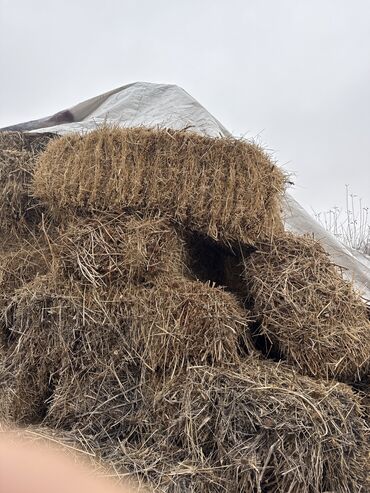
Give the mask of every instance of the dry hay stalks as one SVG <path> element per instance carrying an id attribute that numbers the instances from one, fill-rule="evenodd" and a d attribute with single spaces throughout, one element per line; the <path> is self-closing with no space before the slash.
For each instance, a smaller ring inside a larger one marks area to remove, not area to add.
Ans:
<path id="1" fill-rule="evenodd" d="M 96 287 L 124 286 L 132 283 L 136 284 L 149 282 L 159 276 L 181 276 L 187 272 L 186 264 L 187 260 L 183 241 L 174 228 L 165 219 L 157 217 L 146 217 L 142 218 L 136 215 L 102 213 L 93 217 L 77 218 L 71 222 L 67 226 L 53 242 L 53 247 L 55 254 L 58 258 L 59 267 L 64 275 L 77 282 Z"/>
<path id="2" fill-rule="evenodd" d="M 33 156 L 30 152 L 24 151 L 2 150 L 0 152 L 0 216 L 1 232 L 3 236 L 5 232 L 13 232 L 28 228 L 40 218 L 40 211 L 34 198 L 30 197 L 29 186 L 31 179 L 34 165 L 33 160 Z"/>
<path id="3" fill-rule="evenodd" d="M 6 347 L 6 327 L 10 324 L 8 307 L 12 305 L 12 299 L 17 289 L 22 288 L 23 285 L 31 282 L 40 275 L 44 275 L 52 269 L 53 261 L 52 253 L 47 243 L 42 237 L 34 236 L 30 234 L 29 238 L 22 241 L 18 241 L 14 244 L 8 244 L 6 249 L 0 249 L 0 347 Z"/>
<path id="4" fill-rule="evenodd" d="M 280 214 L 280 199 L 285 187 L 285 176 L 259 147 L 246 141 L 227 138 L 209 138 L 186 131 L 160 130 L 141 128 L 128 129 L 103 127 L 84 135 L 69 135 L 50 143 L 46 150 L 39 158 L 35 174 L 34 185 L 34 195 L 50 205 L 56 214 L 62 209 L 106 210 L 120 213 L 127 208 L 151 213 L 156 212 L 166 215 L 185 226 L 224 241 L 242 241 L 253 244 L 259 236 L 268 237 L 273 233 L 282 229 Z"/>
<path id="5" fill-rule="evenodd" d="M 51 252 L 49 246 L 42 238 L 35 236 L 12 245 L 8 245 L 8 249 L 0 249 L 0 297 L 4 297 L 5 294 L 7 298 L 16 290 L 25 284 L 31 281 L 38 275 L 43 275 L 47 273 L 51 267 L 52 261 Z"/>
<path id="6" fill-rule="evenodd" d="M 192 492 L 197 493 L 233 491 L 286 493 L 291 492 L 310 493 L 325 492 L 348 493 L 366 491 L 368 440 L 368 433 L 358 399 L 346 385 L 313 380 L 297 374 L 287 366 L 250 357 L 240 365 L 230 368 L 200 366 L 189 368 L 186 373 L 169 382 L 156 394 L 153 406 L 147 408 L 147 430 L 134 445 L 131 440 L 123 438 L 115 448 L 109 443 L 99 452 L 118 471 L 128 469 L 134 476 L 166 493 Z"/>
<path id="7" fill-rule="evenodd" d="M 150 288 L 140 288 L 124 292 L 119 305 L 124 304 L 124 320 L 105 328 L 104 332 L 97 334 L 94 326 L 81 334 L 77 353 L 72 351 L 62 366 L 61 376 L 52 397 L 45 423 L 50 426 L 75 429 L 93 436 L 101 443 L 122 438 L 141 436 L 145 431 L 146 422 L 142 409 L 145 402 L 152 398 L 153 390 L 174 374 L 185 370 L 192 364 L 228 365 L 240 360 L 242 351 L 253 352 L 247 329 L 245 316 L 232 296 L 218 289 L 196 282 L 183 280 Z M 126 325 L 126 331 L 121 330 Z"/>
<path id="8" fill-rule="evenodd" d="M 272 343 L 273 347 L 291 364 L 300 372 L 316 377 L 333 378 L 346 382 L 359 380 L 368 373 L 370 360 L 370 325 L 367 315 L 366 306 L 350 284 L 343 280 L 340 270 L 333 264 L 319 243 L 311 238 L 288 234 L 276 238 L 270 244 L 260 244 L 258 250 L 244 260 L 246 285 L 249 293 L 254 302 L 254 313 L 261 321 L 260 330 Z"/>
<path id="9" fill-rule="evenodd" d="M 106 446 L 99 449 L 100 456 L 115 472 L 117 478 L 122 479 L 130 478 L 135 484 L 139 484 L 146 491 L 151 491 L 163 493 L 224 493 L 233 490 L 234 485 L 226 481 L 223 477 L 224 468 L 216 465 L 211 461 L 205 460 L 201 463 L 193 460 L 189 457 L 184 459 L 186 452 L 175 446 L 163 446 L 150 440 L 141 439 L 143 441 L 133 446 L 125 441 L 119 442 L 114 446 Z"/>
<path id="10" fill-rule="evenodd" d="M 108 439 L 128 428 L 130 422 L 136 426 L 133 407 L 140 403 L 143 388 L 159 385 L 194 364 L 227 365 L 239 361 L 242 354 L 254 351 L 248 331 L 249 317 L 233 296 L 219 288 L 184 279 L 158 282 L 151 287 L 133 287 L 112 291 L 80 288 L 72 284 L 58 285 L 50 278 L 37 277 L 34 282 L 24 286 L 17 293 L 7 311 L 8 325 L 5 329 L 8 349 L 1 374 L 3 386 L 11 400 L 11 413 L 16 422 L 40 422 L 46 417 L 53 426 L 69 427 L 75 423 L 78 428 L 88 428 L 92 434 Z"/>
<path id="11" fill-rule="evenodd" d="M 42 152 L 51 138 L 51 134 L 29 134 L 17 132 L 0 132 L 0 228 L 2 240 L 11 233 L 23 233 L 34 226 L 33 225 L 41 219 L 42 209 L 37 200 L 30 196 L 30 192 L 29 188 L 33 173 L 35 160 L 38 153 Z"/>
<path id="12" fill-rule="evenodd" d="M 32 133 L 24 132 L 4 132 L 0 131 L 0 149 L 3 150 L 22 151 L 31 152 L 34 156 L 44 151 L 50 140 L 59 136 L 50 132 L 37 133 L 33 132 Z"/>

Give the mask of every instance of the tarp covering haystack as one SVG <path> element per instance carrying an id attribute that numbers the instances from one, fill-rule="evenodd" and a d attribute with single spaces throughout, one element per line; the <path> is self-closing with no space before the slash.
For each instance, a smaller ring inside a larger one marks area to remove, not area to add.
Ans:
<path id="1" fill-rule="evenodd" d="M 0 409 L 2 421 L 68 445 L 101 462 L 119 478 L 129 478 L 146 489 L 166 493 L 254 492 L 348 493 L 369 491 L 369 425 L 366 407 L 370 360 L 370 325 L 367 306 L 356 285 L 352 284 L 314 238 L 285 232 L 282 208 L 287 178 L 264 151 L 252 142 L 182 129 L 175 125 L 122 127 L 104 123 L 85 133 L 72 125 L 63 137 L 50 133 L 0 132 Z"/>

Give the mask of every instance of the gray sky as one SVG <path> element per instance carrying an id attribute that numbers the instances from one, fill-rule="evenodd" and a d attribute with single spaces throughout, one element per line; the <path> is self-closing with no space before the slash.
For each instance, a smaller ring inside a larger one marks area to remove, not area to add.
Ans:
<path id="1" fill-rule="evenodd" d="M 324 210 L 344 203 L 345 183 L 370 206 L 370 157 L 368 152 L 370 128 L 370 0 L 364 0 L 160 0 L 0 0 L 0 127 L 48 115 L 116 87 L 137 80 L 179 84 L 191 94 L 235 134 L 259 138 L 286 170 L 295 173 L 296 189 L 294 195 L 307 209 Z"/>

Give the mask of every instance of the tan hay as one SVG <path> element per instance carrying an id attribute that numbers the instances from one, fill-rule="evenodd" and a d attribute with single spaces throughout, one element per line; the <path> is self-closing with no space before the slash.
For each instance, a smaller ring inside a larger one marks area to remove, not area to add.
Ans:
<path id="1" fill-rule="evenodd" d="M 65 230 L 54 243 L 54 248 L 63 274 L 83 284 L 89 284 L 96 287 L 124 286 L 130 283 L 145 283 L 159 276 L 167 275 L 178 276 L 186 273 L 186 256 L 183 242 L 175 230 L 166 220 L 156 217 L 141 218 L 137 215 L 109 214 L 105 213 L 91 218 L 80 218 L 69 224 Z"/>
<path id="2" fill-rule="evenodd" d="M 285 184 L 285 177 L 259 147 L 246 141 L 227 138 L 209 138 L 185 131 L 159 130 L 141 128 L 129 129 L 102 127 L 83 136 L 73 134 L 51 142 L 38 161 L 34 182 L 34 194 L 53 207 L 55 211 L 66 208 L 82 208 L 114 211 L 119 213 L 128 208 L 145 212 L 159 212 L 190 228 L 224 241 L 242 241 L 253 244 L 259 236 L 270 237 L 271 233 L 282 230 L 280 215 L 280 200 Z"/>
<path id="3" fill-rule="evenodd" d="M 238 347 L 242 347 L 245 352 L 250 353 L 254 351 L 248 326 L 252 319 L 232 294 L 226 292 L 222 289 L 197 281 L 180 280 L 163 280 L 149 289 L 140 288 L 131 292 L 130 315 L 132 322 L 132 341 L 140 354 L 146 366 L 151 370 L 167 368 L 172 374 L 185 369 L 190 365 L 208 364 L 227 365 L 238 362 L 240 358 Z"/>
<path id="4" fill-rule="evenodd" d="M 47 244 L 41 239 L 34 237 L 14 245 L 5 250 L 0 250 L 0 297 L 5 295 L 8 297 L 17 289 L 23 286 L 23 284 L 30 282 L 38 275 L 42 275 L 47 273 L 51 264 L 51 255 Z"/>
<path id="5" fill-rule="evenodd" d="M 0 220 L 2 235 L 7 231 L 15 232 L 21 228 L 28 227 L 39 217 L 39 210 L 36 206 L 37 202 L 35 199 L 30 197 L 29 188 L 33 166 L 33 155 L 26 151 L 16 151 L 0 150 Z"/>
<path id="6" fill-rule="evenodd" d="M 44 150 L 51 139 L 59 137 L 57 135 L 49 132 L 38 133 L 32 132 L 33 133 L 23 132 L 4 132 L 0 131 L 0 150 L 25 151 L 30 152 L 35 155 L 38 154 Z"/>
<path id="7" fill-rule="evenodd" d="M 229 491 L 236 492 L 243 491 L 284 493 L 288 492 L 313 493 L 330 491 L 344 493 L 366 491 L 368 440 L 367 430 L 357 398 L 347 386 L 316 381 L 299 375 L 286 366 L 248 357 L 243 364 L 236 368 L 190 367 L 186 374 L 170 382 L 156 395 L 153 408 L 146 408 L 151 415 L 151 425 L 134 446 L 124 437 L 115 450 L 110 444 L 101 452 L 116 471 L 129 469 L 133 475 L 156 486 L 159 491 L 168 493 L 194 491 L 198 493 Z"/>
<path id="8" fill-rule="evenodd" d="M 50 322 L 63 313 L 61 302 L 63 297 L 57 298 L 51 291 L 44 293 L 44 277 L 38 277 L 32 282 L 26 284 L 16 292 L 2 316 L 2 328 L 7 350 L 1 363 L 0 374 L 0 400 L 7 402 L 9 417 L 19 424 L 38 422 L 40 418 L 45 412 L 46 406 L 45 402 L 50 395 L 50 389 L 52 385 L 52 375 L 59 369 L 61 359 L 64 349 L 62 337 L 57 325 Z"/>
<path id="9" fill-rule="evenodd" d="M 288 234 L 277 238 L 270 244 L 261 244 L 256 252 L 245 259 L 245 277 L 250 296 L 254 301 L 254 314 L 261 319 L 261 332 L 267 336 L 285 359 L 296 367 L 298 371 L 314 376 L 318 376 L 352 382 L 367 374 L 369 370 L 370 354 L 370 323 L 367 317 L 366 307 L 351 285 L 344 280 L 338 268 L 331 263 L 328 256 L 318 242 L 308 237 L 300 237 Z"/>
<path id="10" fill-rule="evenodd" d="M 226 242 L 260 242 L 259 251 L 245 259 L 247 283 L 240 284 L 236 265 L 239 253 L 229 255 L 226 248 L 213 257 L 223 259 L 220 271 L 213 274 L 215 282 L 226 280 L 236 292 L 252 296 L 263 333 L 271 339 L 282 355 L 302 372 L 351 381 L 367 371 L 365 361 L 369 354 L 369 326 L 363 304 L 314 241 L 286 236 L 264 245 L 260 239 L 281 229 L 279 202 L 285 179 L 258 148 L 241 141 L 205 138 L 186 132 L 104 128 L 85 136 L 69 136 L 50 144 L 38 167 L 34 188 L 58 216 L 67 212 L 60 230 L 50 233 L 41 222 L 42 238 L 30 232 L 34 220 L 29 207 L 29 181 L 33 170 L 27 168 L 38 144 L 29 137 L 0 134 L 0 160 L 5 151 L 5 165 L 0 165 L 0 221 L 5 210 L 3 226 L 15 230 L 23 243 L 9 246 L 8 231 L 0 253 L 0 286 L 7 302 L 0 306 L 0 417 L 25 424 L 34 423 L 51 426 L 61 441 L 105 459 L 116 475 L 126 478 L 128 474 L 164 493 L 219 493 L 239 491 L 262 493 L 367 492 L 368 433 L 359 403 L 361 398 L 344 385 L 312 380 L 283 365 L 257 359 L 248 329 L 253 319 L 234 296 L 220 288 L 182 277 L 194 263 L 185 257 L 182 241 L 167 220 L 179 223 L 184 227 Z M 20 216 L 28 238 L 37 238 L 36 254 L 13 221 Z M 210 269 L 204 272 L 195 266 L 206 280 Z M 37 202 L 36 221 L 42 216 Z"/>
<path id="11" fill-rule="evenodd" d="M 51 267 L 52 263 L 52 256 L 47 244 L 46 245 L 42 238 L 35 237 L 29 236 L 29 238 L 15 244 L 8 244 L 6 249 L 0 249 L 0 346 L 6 346 L 6 335 L 7 331 L 6 327 L 10 324 L 11 315 L 7 308 L 11 303 L 12 298 L 16 290 L 20 288 L 25 284 L 33 280 L 39 275 L 43 275 L 47 273 Z"/>
<path id="12" fill-rule="evenodd" d="M 231 294 L 196 281 L 183 280 L 162 282 L 151 287 L 132 287 L 119 291 L 80 290 L 72 285 L 57 286 L 49 279 L 40 277 L 18 291 L 7 311 L 9 348 L 2 373 L 3 384 L 12 398 L 12 413 L 17 422 L 31 422 L 42 419 L 50 406 L 49 414 L 56 408 L 57 420 L 67 422 L 73 420 L 94 428 L 96 434 L 105 432 L 100 423 L 105 420 L 103 402 L 120 393 L 119 406 L 132 406 L 120 386 L 120 382 L 127 382 L 126 388 L 135 388 L 134 378 L 140 386 L 167 379 L 194 364 L 228 365 L 239 360 L 241 342 L 244 353 L 253 351 L 248 330 L 248 316 Z M 78 392 L 88 392 L 87 399 Z M 123 422 L 127 416 L 121 408 Z M 94 412 L 98 404 L 101 412 Z M 133 376 L 128 378 L 128 370 Z"/>
<path id="13" fill-rule="evenodd" d="M 93 435 L 100 441 L 110 441 L 120 436 L 139 435 L 145 424 L 141 409 L 143 403 L 153 392 L 152 387 L 193 364 L 228 365 L 239 360 L 243 351 L 254 352 L 246 326 L 248 319 L 232 296 L 218 289 L 196 282 L 181 280 L 150 288 L 130 289 L 120 295 L 122 299 L 116 301 L 117 307 L 113 309 L 108 304 L 105 310 L 121 310 L 120 318 L 110 325 L 106 324 L 102 333 L 98 333 L 94 325 L 85 328 L 81 334 L 77 352 L 72 350 L 62 365 L 61 376 L 53 394 L 45 422 L 49 425 L 59 427 L 71 427 Z M 89 302 L 84 302 L 86 310 L 92 306 Z M 243 350 L 237 347 L 243 341 Z M 98 316 L 97 312 L 94 316 L 95 324 Z"/>
<path id="14" fill-rule="evenodd" d="M 3 237 L 5 233 L 14 232 L 30 228 L 35 221 L 39 219 L 42 211 L 36 200 L 30 196 L 29 187 L 33 171 L 36 155 L 44 149 L 51 138 L 50 134 L 23 134 L 19 132 L 0 132 L 0 230 Z"/>

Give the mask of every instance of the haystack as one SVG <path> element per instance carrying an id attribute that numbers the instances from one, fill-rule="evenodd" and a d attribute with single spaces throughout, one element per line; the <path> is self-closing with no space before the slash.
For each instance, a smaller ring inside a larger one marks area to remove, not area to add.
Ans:
<path id="1" fill-rule="evenodd" d="M 332 264 L 328 256 L 318 242 L 308 237 L 301 237 L 286 234 L 275 238 L 271 243 L 260 244 L 257 251 L 244 259 L 246 287 L 254 305 L 254 314 L 260 319 L 260 332 L 268 338 L 277 352 L 301 372 L 315 377 L 334 378 L 342 381 L 351 382 L 358 380 L 369 372 L 370 358 L 370 323 L 367 316 L 366 306 L 351 284 L 344 280 L 338 268 Z"/>
<path id="2" fill-rule="evenodd" d="M 102 128 L 83 136 L 71 135 L 51 142 L 38 159 L 32 186 L 35 198 L 29 196 L 33 163 L 24 175 L 25 161 L 34 157 L 36 143 L 24 143 L 21 136 L 0 136 L 12 145 L 14 176 L 0 166 L 0 210 L 10 231 L 16 231 L 16 245 L 2 241 L 0 258 L 0 286 L 6 303 L 0 304 L 0 414 L 20 425 L 43 430 L 105 462 L 121 477 L 130 476 L 162 493 L 287 492 L 312 493 L 334 491 L 338 493 L 365 492 L 368 433 L 359 396 L 344 384 L 324 381 L 333 377 L 352 382 L 366 372 L 369 353 L 369 325 L 364 304 L 315 241 L 282 234 L 279 199 L 284 188 L 284 176 L 258 147 L 241 140 L 205 138 L 185 131 Z M 264 360 L 255 348 L 260 336 L 271 342 L 275 358 L 285 358 L 290 365 Z M 21 230 L 13 221 L 21 217 Z"/>
<path id="3" fill-rule="evenodd" d="M 249 491 L 297 492 L 308 493 L 331 491 L 338 493 L 366 491 L 367 457 L 368 445 L 365 426 L 358 399 L 347 386 L 316 381 L 299 375 L 288 367 L 250 357 L 243 364 L 233 368 L 199 366 L 190 368 L 186 373 L 168 382 L 145 408 L 139 420 L 136 435 L 123 433 L 113 441 L 100 440 L 99 454 L 119 474 L 126 478 L 129 473 L 140 482 L 164 493 L 175 493 L 191 491 L 202 493 Z M 117 415 L 117 408 L 113 406 L 112 415 Z M 110 438 L 110 428 L 104 428 Z M 108 402 L 105 413 L 110 414 Z"/>
<path id="4" fill-rule="evenodd" d="M 53 248 L 62 274 L 77 282 L 97 287 L 124 286 L 130 283 L 138 284 L 148 282 L 159 276 L 180 276 L 187 273 L 187 259 L 183 241 L 171 224 L 163 218 L 157 217 L 141 217 L 137 215 L 111 214 L 107 213 L 84 218 L 79 218 L 69 223 L 66 227 L 53 242 Z"/>
<path id="5" fill-rule="evenodd" d="M 100 421 L 105 411 L 104 402 L 111 403 L 113 396 L 117 395 L 123 423 L 126 416 L 122 408 L 125 401 L 131 410 L 132 392 L 123 390 L 135 388 L 134 379 L 140 393 L 143 385 L 164 381 L 194 365 L 206 364 L 224 366 L 239 361 L 241 354 L 254 352 L 248 329 L 249 317 L 233 296 L 221 289 L 185 279 L 158 282 L 151 287 L 131 287 L 121 290 L 89 290 L 70 283 L 59 284 L 49 277 L 38 277 L 34 282 L 23 286 L 16 294 L 6 313 L 8 325 L 4 328 L 8 349 L 2 373 L 2 382 L 12 400 L 11 412 L 17 422 L 35 422 L 43 419 L 50 409 L 59 409 L 54 420 L 75 422 L 76 426 L 82 426 L 82 416 L 95 429 L 95 434 L 106 433 L 106 428 L 96 425 L 94 414 Z M 76 408 L 77 412 L 70 418 L 70 410 Z"/>
<path id="6" fill-rule="evenodd" d="M 282 229 L 280 214 L 280 199 L 284 189 L 285 177 L 262 150 L 257 146 L 242 140 L 203 137 L 186 131 L 156 130 L 143 128 L 129 129 L 103 127 L 84 135 L 69 135 L 51 143 L 40 157 L 35 174 L 34 187 L 35 195 L 54 209 L 54 213 L 61 209 L 107 210 L 120 213 L 124 210 L 130 209 L 151 213 L 156 212 L 167 215 L 184 226 L 224 241 L 242 241 L 246 243 L 254 243 L 258 237 L 270 237 L 272 233 Z"/>
<path id="7" fill-rule="evenodd" d="M 271 362 L 259 361 L 253 357 L 234 369 L 206 368 L 191 368 L 187 375 L 175 380 L 157 394 L 154 409 L 154 419 L 162 425 L 159 436 L 154 436 L 153 442 L 173 445 L 183 452 L 182 459 L 194 461 L 200 469 L 212 465 L 212 472 L 219 482 L 219 486 L 203 484 L 199 491 L 245 491 L 303 492 L 334 491 L 361 491 L 366 482 L 368 442 L 366 438 L 366 430 L 358 400 L 347 386 L 316 381 L 298 375 L 287 367 Z"/>

